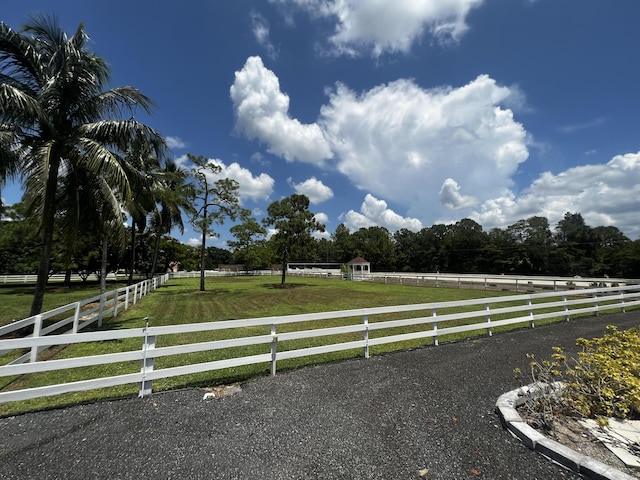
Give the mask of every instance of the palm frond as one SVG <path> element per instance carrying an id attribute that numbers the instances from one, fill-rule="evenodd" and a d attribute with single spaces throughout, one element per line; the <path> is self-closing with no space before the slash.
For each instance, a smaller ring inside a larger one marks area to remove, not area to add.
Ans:
<path id="1" fill-rule="evenodd" d="M 79 136 L 93 139 L 93 140 L 118 149 L 123 152 L 127 151 L 131 145 L 140 144 L 147 145 L 160 156 L 166 151 L 166 144 L 163 137 L 154 129 L 133 119 L 127 120 L 103 120 L 96 122 L 84 124 L 78 127 L 78 132 Z"/>
<path id="2" fill-rule="evenodd" d="M 24 147 L 21 141 L 21 129 L 15 125 L 7 124 L 0 124 L 0 185 L 4 184 L 5 181 L 9 179 L 13 180 L 19 176 L 25 163 L 25 159 L 29 151 L 28 149 Z"/>
<path id="3" fill-rule="evenodd" d="M 41 105 L 38 100 L 32 97 L 15 87 L 3 82 L 0 86 L 0 117 L 3 123 L 16 124 L 24 128 L 31 129 L 35 129 L 40 123 L 47 123 L 47 118 L 42 110 Z"/>
<path id="4" fill-rule="evenodd" d="M 76 168 L 81 168 L 108 179 L 110 186 L 118 190 L 126 201 L 131 197 L 131 191 L 129 181 L 126 172 L 122 167 L 121 162 L 119 157 L 101 143 L 89 138 L 79 138 L 74 141 L 72 145 L 69 145 L 68 157 L 74 164 Z"/>
<path id="5" fill-rule="evenodd" d="M 40 83 L 42 67 L 42 59 L 34 45 L 32 39 L 28 38 L 13 30 L 4 23 L 0 23 L 0 65 L 2 65 L 2 70 L 9 76 L 15 79 L 15 83 L 23 85 L 28 88 L 30 94 L 34 95 L 40 87 Z"/>

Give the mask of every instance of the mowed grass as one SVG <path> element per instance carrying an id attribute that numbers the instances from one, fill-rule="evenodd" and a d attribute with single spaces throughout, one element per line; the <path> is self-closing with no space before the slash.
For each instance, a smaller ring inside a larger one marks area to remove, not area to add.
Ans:
<path id="1" fill-rule="evenodd" d="M 0 287 L 0 327 L 29 316 L 30 309 L 33 297 L 35 286 L 3 284 Z M 62 306 L 96 296 L 100 293 L 99 284 L 95 281 L 89 281 L 85 283 L 72 283 L 70 287 L 54 283 L 48 285 L 44 299 L 43 312 Z M 107 290 L 111 291 L 126 286 L 124 282 L 107 282 Z"/>
<path id="2" fill-rule="evenodd" d="M 511 305 L 507 292 L 405 286 L 304 278 L 289 278 L 287 288 L 279 288 L 279 277 L 207 277 L 207 292 L 198 292 L 199 279 L 174 279 L 116 318 L 106 319 L 102 329 L 119 329 L 143 327 L 147 316 L 151 326 L 157 326 L 310 313 L 382 306 L 439 302 L 500 296 L 505 300 L 492 308 Z M 123 363 L 48 372 L 0 379 L 0 390 L 13 390 L 115 375 L 139 372 L 140 362 Z M 139 384 L 108 388 L 41 398 L 28 401 L 0 404 L 0 416 L 76 403 L 137 394 Z M 265 363 L 163 379 L 154 382 L 154 391 L 193 386 L 199 387 L 243 381 L 269 373 L 269 365 Z M 269 344 L 233 348 L 156 358 L 155 369 L 243 356 L 269 353 Z M 142 349 L 141 338 L 115 341 L 73 345 L 49 350 L 41 355 L 41 359 L 73 357 Z M 264 326 L 158 337 L 157 347 L 268 334 L 269 326 Z M 362 356 L 362 348 L 287 360 L 277 362 L 280 370 Z M 338 343 L 363 339 L 361 332 L 349 335 L 319 337 L 278 343 L 278 351 L 298 349 L 331 343 Z M 280 325 L 277 332 L 322 328 L 363 322 L 360 317 Z M 432 344 L 434 339 L 428 338 L 370 347 L 373 355 L 394 350 L 414 348 Z M 380 331 L 370 331 L 370 337 L 406 333 L 433 328 L 428 324 Z M 374 322 L 419 316 L 431 316 L 431 311 L 379 315 L 368 320 Z M 443 342 L 486 333 L 486 328 L 463 334 L 440 336 L 439 341 Z M 438 315 L 460 312 L 465 308 L 438 309 Z M 438 329 L 468 322 L 451 321 L 440 325 Z M 0 356 L 0 365 L 5 364 L 10 358 Z M 561 320 L 561 316 L 545 322 Z"/>

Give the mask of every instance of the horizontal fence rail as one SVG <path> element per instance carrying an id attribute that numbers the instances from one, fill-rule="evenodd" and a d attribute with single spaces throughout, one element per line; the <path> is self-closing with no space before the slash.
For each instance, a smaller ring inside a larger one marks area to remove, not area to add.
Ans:
<path id="1" fill-rule="evenodd" d="M 413 286 L 476 289 L 492 291 L 502 291 L 531 293 L 549 291 L 575 290 L 598 287 L 610 287 L 639 284 L 640 280 L 634 279 L 599 277 L 560 277 L 504 275 L 468 274 L 444 273 L 410 273 L 372 272 L 354 275 L 334 269 L 310 268 L 300 268 L 295 266 L 288 269 L 287 275 L 293 277 L 364 281 L 388 284 Z M 257 276 L 282 275 L 281 271 L 269 270 L 228 271 L 223 270 L 205 270 L 205 277 L 240 276 Z M 200 278 L 200 271 L 181 271 L 170 273 L 170 278 Z"/>
<path id="2" fill-rule="evenodd" d="M 0 274 L 0 284 L 35 284 L 37 281 L 37 274 L 11 274 L 4 275 Z M 88 272 L 82 275 L 74 271 L 69 278 L 72 283 L 84 282 L 90 278 L 93 280 L 99 280 L 100 278 L 99 274 L 94 272 Z M 48 279 L 48 283 L 60 283 L 64 282 L 68 279 L 65 274 L 51 274 Z M 116 281 L 128 278 L 128 274 L 109 272 L 106 279 Z M 136 275 L 136 278 L 140 278 L 140 275 Z"/>
<path id="3" fill-rule="evenodd" d="M 123 362 L 139 362 L 140 370 L 131 373 L 18 390 L 0 392 L 0 403 L 134 383 L 140 385 L 139 396 L 152 394 L 153 380 L 254 364 L 268 364 L 272 375 L 276 374 L 277 361 L 362 348 L 364 358 L 370 357 L 369 347 L 411 340 L 431 338 L 436 346 L 440 336 L 481 330 L 491 336 L 495 327 L 523 324 L 534 328 L 536 321 L 559 317 L 568 320 L 573 316 L 615 310 L 624 312 L 626 308 L 640 305 L 640 286 L 634 286 L 584 289 L 578 292 L 551 292 L 503 296 L 470 300 L 368 308 L 317 313 L 163 326 L 138 328 L 0 340 L 0 350 L 28 349 L 34 353 L 40 348 L 96 342 L 116 342 L 136 338 L 139 348 L 135 350 L 63 359 L 39 360 L 36 353 L 31 355 L 29 363 L 0 366 L 0 378 Z M 156 369 L 155 359 L 197 352 L 209 352 L 252 345 L 264 345 L 262 353 L 174 366 Z M 178 335 L 199 333 L 202 339 L 205 332 L 230 331 L 248 327 L 263 327 L 267 333 L 158 347 L 158 339 Z M 287 348 L 286 342 L 310 338 L 321 340 L 321 345 L 302 348 Z M 341 326 L 304 327 L 311 323 L 340 319 Z M 390 329 L 414 326 L 415 331 L 400 334 Z M 401 314 L 411 318 L 387 319 L 380 316 Z M 330 343 L 329 338 L 338 339 Z"/>
<path id="4" fill-rule="evenodd" d="M 0 328 L 0 340 L 10 334 L 25 329 L 31 329 L 34 331 L 26 338 L 37 337 L 43 337 L 66 328 L 65 334 L 76 334 L 85 328 L 95 323 L 100 327 L 104 318 L 110 315 L 117 317 L 119 311 L 126 310 L 144 296 L 167 282 L 170 277 L 166 274 L 161 276 L 107 292 L 103 295 L 97 295 L 87 299 L 69 304 L 46 312 L 13 322 Z M 33 347 L 30 351 L 11 361 L 10 364 L 19 364 L 29 361 L 34 362 L 38 355 L 49 346 Z M 44 326 L 46 320 L 68 314 L 64 319 L 59 319 L 50 325 Z M 0 356 L 14 350 L 0 347 Z"/>

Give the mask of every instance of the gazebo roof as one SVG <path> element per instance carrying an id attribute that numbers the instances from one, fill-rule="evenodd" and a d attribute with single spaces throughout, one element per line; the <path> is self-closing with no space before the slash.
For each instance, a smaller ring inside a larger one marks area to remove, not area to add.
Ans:
<path id="1" fill-rule="evenodd" d="M 363 264 L 369 264 L 370 262 L 359 256 L 346 263 L 348 264 L 346 265 Z"/>

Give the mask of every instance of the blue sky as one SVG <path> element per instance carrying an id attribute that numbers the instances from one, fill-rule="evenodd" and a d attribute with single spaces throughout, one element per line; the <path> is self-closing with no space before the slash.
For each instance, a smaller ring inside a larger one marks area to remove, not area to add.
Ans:
<path id="1" fill-rule="evenodd" d="M 17 29 L 35 12 L 55 13 L 70 34 L 84 21 L 93 49 L 108 60 L 113 72 L 112 86 L 133 85 L 157 103 L 154 115 L 137 117 L 162 132 L 172 147 L 172 157 L 184 165 L 187 152 L 208 157 L 223 167 L 223 174 L 240 182 L 241 203 L 260 219 L 269 203 L 296 192 L 311 197 L 311 209 L 332 233 L 341 222 L 353 230 L 378 224 L 393 232 L 401 228 L 417 229 L 469 217 L 489 231 L 537 214 L 548 218 L 553 228 L 566 212 L 580 212 L 589 226 L 614 225 L 634 240 L 640 237 L 640 63 L 637 58 L 640 42 L 637 33 L 640 4 L 637 0 L 362 0 L 217 0 L 181 2 L 166 0 L 22 0 L 3 3 L 0 20 Z M 6 203 L 20 199 L 20 185 L 10 184 L 1 191 Z M 174 234 L 186 243 L 197 243 L 199 237 L 186 222 L 185 235 Z M 231 224 L 225 224 L 211 245 L 225 246 Z"/>

